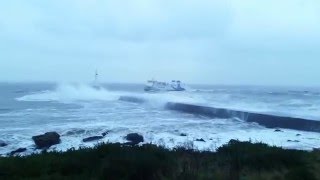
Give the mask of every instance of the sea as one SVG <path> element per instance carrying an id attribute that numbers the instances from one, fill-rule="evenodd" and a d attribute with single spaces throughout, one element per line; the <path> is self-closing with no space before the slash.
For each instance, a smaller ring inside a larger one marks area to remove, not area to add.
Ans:
<path id="1" fill-rule="evenodd" d="M 61 143 L 53 146 L 48 150 L 63 151 L 71 148 L 92 147 L 99 143 L 127 143 L 125 136 L 129 133 L 138 133 L 144 136 L 145 143 L 151 143 L 166 147 L 170 149 L 182 146 L 196 149 L 202 151 L 214 151 L 232 139 L 243 141 L 262 142 L 271 145 L 291 149 L 311 150 L 320 147 L 320 131 L 306 131 L 287 128 L 269 128 L 255 122 L 248 122 L 242 119 L 230 117 L 226 118 L 214 117 L 192 111 L 188 112 L 177 111 L 166 108 L 167 102 L 189 104 L 204 107 L 212 107 L 277 116 L 306 119 L 320 122 L 320 88 L 292 87 L 237 86 L 215 85 L 189 85 L 185 92 L 144 92 L 144 84 L 102 84 L 98 87 L 81 83 L 0 83 L 0 140 L 8 145 L 0 148 L 0 155 L 5 156 L 12 151 L 21 148 L 28 148 L 22 155 L 26 155 L 39 152 L 35 147 L 32 136 L 54 131 L 58 132 L 61 136 Z M 104 138 L 98 141 L 84 143 L 83 138 L 100 135 L 104 132 L 109 132 Z M 133 97 L 142 101 L 121 100 L 121 97 Z"/>

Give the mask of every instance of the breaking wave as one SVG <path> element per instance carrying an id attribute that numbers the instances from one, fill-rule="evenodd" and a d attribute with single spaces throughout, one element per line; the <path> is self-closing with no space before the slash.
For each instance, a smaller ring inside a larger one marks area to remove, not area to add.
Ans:
<path id="1" fill-rule="evenodd" d="M 279 127 L 296 129 L 301 130 L 315 131 L 320 132 L 320 122 L 317 117 L 318 111 L 318 104 L 314 102 L 310 102 L 304 99 L 277 99 L 267 96 L 269 101 L 262 100 L 258 102 L 249 99 L 230 97 L 229 94 L 205 95 L 200 96 L 196 93 L 184 92 L 169 92 L 147 93 L 141 92 L 110 91 L 102 87 L 96 87 L 85 84 L 59 84 L 53 89 L 26 95 L 16 99 L 19 101 L 32 101 L 49 102 L 74 103 L 83 102 L 104 101 L 123 101 L 131 103 L 140 103 L 153 108 L 161 108 L 186 112 L 201 115 L 208 115 L 216 119 L 217 113 L 219 118 L 230 118 L 230 114 L 234 117 L 241 117 L 240 119 L 247 121 L 252 121 L 268 127 Z M 275 102 L 281 101 L 286 103 L 273 103 Z M 221 112 L 224 116 L 221 117 Z"/>
<path id="2" fill-rule="evenodd" d="M 120 95 L 117 93 L 111 92 L 102 87 L 96 88 L 92 86 L 84 84 L 59 84 L 55 89 L 51 90 L 42 91 L 42 92 L 23 96 L 23 97 L 18 98 L 15 100 L 22 101 L 53 101 L 62 102 L 83 101 L 90 101 L 94 100 L 109 101 L 118 100 L 118 99 Z"/>
<path id="3" fill-rule="evenodd" d="M 297 118 L 285 116 L 280 116 L 269 114 L 264 114 L 251 112 L 232 110 L 233 109 L 217 108 L 204 106 L 200 106 L 189 104 L 179 103 L 175 103 L 169 102 L 171 103 L 167 103 L 166 108 L 170 110 L 173 110 L 188 113 L 202 115 L 207 116 L 213 118 L 221 118 L 226 119 L 233 118 L 237 118 L 247 122 L 254 122 L 259 124 L 268 128 L 284 128 L 298 130 L 316 132 L 320 132 L 320 121 L 312 120 L 311 119 Z"/>
<path id="4" fill-rule="evenodd" d="M 90 85 L 84 84 L 59 84 L 52 90 L 47 90 L 40 92 L 35 92 L 15 99 L 18 101 L 27 101 L 48 102 L 52 101 L 55 102 L 70 103 L 82 101 L 112 101 L 123 100 L 123 97 L 135 97 L 138 99 L 143 99 L 145 103 L 154 106 L 164 106 L 168 102 L 194 103 L 196 104 L 204 101 L 200 98 L 196 98 L 189 94 L 185 93 L 164 92 L 154 93 L 138 93 L 122 91 L 110 91 L 103 87 L 95 87 Z M 132 98 L 131 101 L 135 101 Z"/>

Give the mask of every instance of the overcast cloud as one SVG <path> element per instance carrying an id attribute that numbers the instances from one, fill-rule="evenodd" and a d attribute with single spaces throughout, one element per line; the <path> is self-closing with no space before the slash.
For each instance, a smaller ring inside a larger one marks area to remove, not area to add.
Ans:
<path id="1" fill-rule="evenodd" d="M 99 69 L 101 81 L 112 82 L 143 82 L 151 77 L 161 80 L 180 79 L 189 83 L 233 84 L 282 85 L 320 85 L 320 1 L 316 0 L 44 0 L 9 0 L 0 2 L 0 81 L 92 81 L 95 68 Z"/>

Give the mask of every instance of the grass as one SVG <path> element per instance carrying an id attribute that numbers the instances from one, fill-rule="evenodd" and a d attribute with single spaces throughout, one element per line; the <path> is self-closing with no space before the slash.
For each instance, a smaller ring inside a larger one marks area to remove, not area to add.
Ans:
<path id="1" fill-rule="evenodd" d="M 203 180 L 209 179 L 234 180 L 242 179 L 255 180 L 267 180 L 271 179 L 284 180 L 315 180 L 320 179 L 320 152 L 310 152 L 294 150 L 287 150 L 276 147 L 271 147 L 262 143 L 241 142 L 233 140 L 216 151 L 218 152 L 201 152 L 182 147 L 173 150 L 169 150 L 164 148 L 149 144 L 141 146 L 125 146 L 121 144 L 100 144 L 93 148 L 85 148 L 78 150 L 71 149 L 65 152 L 51 152 L 31 155 L 26 157 L 6 157 L 0 158 L 0 179 L 6 180 L 23 179 L 57 179 L 61 180 L 65 179 L 90 180 L 100 179 L 121 180 L 131 179 L 150 180 L 170 180 L 168 179 L 194 180 L 198 179 Z"/>

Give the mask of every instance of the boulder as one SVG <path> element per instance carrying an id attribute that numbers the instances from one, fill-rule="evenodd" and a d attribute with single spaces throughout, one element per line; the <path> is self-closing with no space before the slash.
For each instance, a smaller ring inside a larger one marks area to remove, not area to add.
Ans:
<path id="1" fill-rule="evenodd" d="M 144 142 L 144 140 L 143 136 L 136 133 L 130 133 L 132 134 L 128 134 L 125 138 L 126 140 L 130 141 L 131 146 L 132 145 L 136 145 L 142 142 Z"/>
<path id="2" fill-rule="evenodd" d="M 202 139 L 197 139 L 194 141 L 203 142 L 207 142 L 205 140 L 201 138 Z"/>
<path id="3" fill-rule="evenodd" d="M 85 132 L 85 130 L 83 129 L 73 129 L 71 130 L 70 130 L 64 134 L 63 135 L 67 136 L 71 136 L 75 135 L 84 134 Z"/>
<path id="4" fill-rule="evenodd" d="M 0 141 L 0 147 L 4 147 L 8 145 L 8 144 L 1 140 Z"/>
<path id="5" fill-rule="evenodd" d="M 181 132 L 180 136 L 186 137 L 187 135 L 188 134 L 182 133 Z"/>
<path id="6" fill-rule="evenodd" d="M 284 132 L 282 130 L 278 129 L 277 129 L 273 132 Z"/>
<path id="7" fill-rule="evenodd" d="M 83 142 L 87 142 L 96 141 L 104 138 L 104 136 L 94 136 L 86 138 L 85 139 L 84 137 Z"/>
<path id="8" fill-rule="evenodd" d="M 110 133 L 110 131 L 106 131 L 102 133 L 103 138 L 104 137 Z"/>
<path id="9" fill-rule="evenodd" d="M 51 147 L 52 145 L 59 144 L 61 142 L 60 137 L 60 135 L 56 132 L 48 132 L 42 135 L 34 136 L 32 138 L 36 145 L 38 149 L 47 148 Z"/>
<path id="10" fill-rule="evenodd" d="M 297 143 L 301 141 L 297 140 L 287 140 L 287 142 L 293 142 Z"/>
<path id="11" fill-rule="evenodd" d="M 11 152 L 10 155 L 12 156 L 18 153 L 21 153 L 26 151 L 28 149 L 24 148 L 20 148 L 16 150 Z"/>

